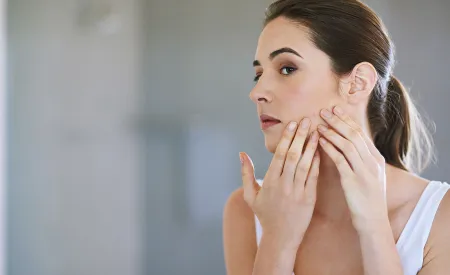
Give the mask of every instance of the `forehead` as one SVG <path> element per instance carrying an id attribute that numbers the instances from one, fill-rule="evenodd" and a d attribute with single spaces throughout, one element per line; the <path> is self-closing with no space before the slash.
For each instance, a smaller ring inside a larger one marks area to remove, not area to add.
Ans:
<path id="1" fill-rule="evenodd" d="M 283 17 L 278 17 L 266 25 L 262 31 L 258 40 L 257 50 L 256 48 L 255 58 L 259 60 L 266 59 L 272 51 L 285 47 L 289 47 L 297 51 L 305 53 L 314 48 L 314 46 L 310 39 L 308 28 L 304 26 L 294 23 Z"/>

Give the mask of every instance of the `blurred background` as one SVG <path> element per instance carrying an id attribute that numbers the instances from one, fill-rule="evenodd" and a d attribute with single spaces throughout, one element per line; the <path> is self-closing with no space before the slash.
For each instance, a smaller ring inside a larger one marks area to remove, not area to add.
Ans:
<path id="1" fill-rule="evenodd" d="M 6 63 L 6 76 L 0 68 L 0 91 L 2 111 L 8 114 L 0 123 L 6 149 L 3 183 L 0 187 L 2 222 L 0 232 L 3 242 L 0 266 L 6 275 L 106 275 L 225 274 L 222 244 L 222 209 L 229 194 L 241 185 L 238 151 L 246 151 L 254 159 L 257 177 L 263 177 L 272 156 L 266 151 L 255 107 L 248 97 L 254 75 L 252 63 L 265 9 L 271 0 L 12 0 L 1 0 L 0 42 L 6 41 L 6 51 L 0 46 L 0 65 Z M 397 47 L 397 65 L 394 73 L 411 91 L 421 110 L 437 123 L 435 138 L 439 162 L 428 169 L 422 176 L 447 182 L 450 155 L 448 119 L 450 115 L 448 77 L 450 70 L 450 16 L 450 0 L 367 0 L 368 4 L 376 10 L 385 22 Z"/>

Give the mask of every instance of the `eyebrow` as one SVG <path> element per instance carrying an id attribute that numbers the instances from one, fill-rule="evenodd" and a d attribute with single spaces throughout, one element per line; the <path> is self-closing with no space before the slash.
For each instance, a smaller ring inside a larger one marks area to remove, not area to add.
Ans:
<path id="1" fill-rule="evenodd" d="M 301 58 L 303 58 L 300 54 L 291 48 L 287 47 L 285 47 L 274 51 L 269 55 L 269 59 L 272 60 L 277 56 L 283 53 L 290 53 L 295 55 Z M 254 60 L 253 62 L 253 66 L 260 66 L 260 62 L 258 60 Z"/>

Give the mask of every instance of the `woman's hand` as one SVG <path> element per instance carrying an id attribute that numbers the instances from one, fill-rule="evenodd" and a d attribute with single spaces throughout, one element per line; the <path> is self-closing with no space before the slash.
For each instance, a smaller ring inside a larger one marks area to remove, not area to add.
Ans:
<path id="1" fill-rule="evenodd" d="M 353 120 L 348 115 L 344 114 L 341 108 L 335 107 L 332 112 L 329 110 L 322 110 L 321 115 L 332 129 L 324 126 L 319 126 L 319 131 L 321 135 L 320 144 L 323 149 L 335 163 L 340 174 L 341 182 L 352 217 L 352 221 L 355 228 L 358 232 L 370 230 L 374 230 L 381 221 L 384 225 L 388 220 L 388 216 L 386 200 L 386 189 L 385 160 L 371 140 Z"/>
<path id="2" fill-rule="evenodd" d="M 286 129 L 279 143 L 262 185 L 261 189 L 254 178 L 254 169 L 251 159 L 244 153 L 240 153 L 242 165 L 242 178 L 244 189 L 244 199 L 252 209 L 258 218 L 263 229 L 263 236 L 268 236 L 280 246 L 291 248 L 296 250 L 300 244 L 311 219 L 316 199 L 316 189 L 319 170 L 319 156 L 316 152 L 319 135 L 315 130 L 302 154 L 304 146 L 310 127 L 310 120 L 305 117 L 297 130 L 297 123 L 293 122 Z"/>

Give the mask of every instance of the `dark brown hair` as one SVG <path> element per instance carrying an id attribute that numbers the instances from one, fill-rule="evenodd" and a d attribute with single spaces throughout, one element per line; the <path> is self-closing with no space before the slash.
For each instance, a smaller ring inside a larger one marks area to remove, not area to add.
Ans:
<path id="1" fill-rule="evenodd" d="M 433 146 L 431 137 L 426 126 L 420 117 L 405 88 L 398 79 L 392 75 L 394 63 L 394 46 L 381 19 L 368 6 L 357 0 L 279 0 L 270 5 L 266 12 L 266 17 L 264 25 L 281 16 L 295 23 L 308 28 L 311 39 L 315 46 L 330 57 L 333 71 L 339 76 L 349 74 L 357 64 L 363 62 L 369 62 L 374 66 L 378 74 L 378 81 L 371 95 L 367 110 L 373 142 L 389 164 L 411 172 L 421 172 L 433 159 Z"/>

